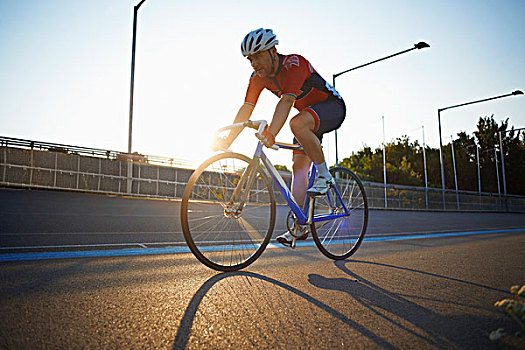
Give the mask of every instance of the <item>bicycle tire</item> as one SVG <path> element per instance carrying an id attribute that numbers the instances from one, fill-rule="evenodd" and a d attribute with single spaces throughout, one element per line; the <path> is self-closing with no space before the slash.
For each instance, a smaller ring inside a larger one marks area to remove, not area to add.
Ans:
<path id="1" fill-rule="evenodd" d="M 200 262 L 213 269 L 221 271 L 235 271 L 246 267 L 255 261 L 263 252 L 270 240 L 275 225 L 276 207 L 273 189 L 267 174 L 263 171 L 261 165 L 257 164 L 256 178 L 249 192 L 245 205 L 240 212 L 233 215 L 228 207 L 231 197 L 244 172 L 253 160 L 241 154 L 227 152 L 213 156 L 201 164 L 190 177 L 185 189 L 181 204 L 181 221 L 184 237 L 191 251 Z M 246 193 L 246 182 L 243 186 L 242 194 Z"/>
<path id="2" fill-rule="evenodd" d="M 359 178 L 353 172 L 346 168 L 342 167 L 331 168 L 330 172 L 335 180 L 337 189 L 342 198 L 345 205 L 349 212 L 349 215 L 343 217 L 316 223 L 310 225 L 313 239 L 318 248 L 326 257 L 336 260 L 341 260 L 346 259 L 355 253 L 362 242 L 366 232 L 368 221 L 368 204 L 366 194 L 363 186 Z M 314 215 L 325 214 L 333 214 L 344 213 L 344 209 L 341 204 L 341 200 L 337 197 L 333 188 L 331 188 L 326 195 L 315 197 L 314 202 Z"/>

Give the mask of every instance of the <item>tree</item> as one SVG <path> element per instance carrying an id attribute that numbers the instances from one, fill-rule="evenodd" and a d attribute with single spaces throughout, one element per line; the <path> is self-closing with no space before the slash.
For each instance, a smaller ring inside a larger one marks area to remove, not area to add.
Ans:
<path id="1" fill-rule="evenodd" d="M 480 118 L 477 125 L 478 130 L 474 132 L 478 143 L 481 147 L 483 156 L 479 155 L 482 169 L 482 186 L 485 191 L 496 192 L 498 180 L 496 176 L 496 164 L 499 163 L 498 166 L 500 189 L 502 192 L 503 173 L 501 163 L 501 157 L 499 143 L 499 132 L 502 132 L 502 139 L 504 155 L 506 180 L 508 192 L 515 194 L 525 194 L 525 185 L 522 179 L 525 171 L 525 136 L 522 131 L 515 131 L 513 126 L 509 131 L 508 119 L 502 120 L 500 126 L 494 119 L 494 114 L 489 117 Z M 493 150 L 497 148 L 497 155 Z"/>
<path id="2" fill-rule="evenodd" d="M 275 165 L 274 168 L 275 166 L 276 170 L 281 171 L 290 172 L 290 171 L 287 167 L 286 165 Z"/>
<path id="3" fill-rule="evenodd" d="M 469 135 L 464 131 L 459 132 L 454 140 L 454 152 L 459 190 L 478 191 L 478 181 L 476 147 L 480 146 L 480 160 L 482 191 L 487 192 L 497 192 L 496 161 L 498 166 L 500 185 L 503 179 L 500 157 L 495 155 L 495 148 L 499 150 L 499 131 L 503 132 L 503 143 L 507 188 L 509 193 L 525 195 L 525 184 L 523 180 L 525 172 L 525 132 L 515 131 L 513 126 L 509 131 L 508 118 L 502 121 L 500 125 L 495 121 L 493 116 L 479 118 L 474 136 Z M 424 174 L 422 148 L 417 141 L 411 142 L 408 136 L 404 135 L 384 145 L 386 152 L 387 182 L 393 184 L 420 186 L 424 186 Z M 364 181 L 383 182 L 383 153 L 382 148 L 376 148 L 373 152 L 371 147 L 364 145 L 362 149 L 343 159 L 340 165 L 350 168 Z M 428 186 L 441 188 L 441 178 L 439 149 L 434 149 L 427 146 L 425 149 L 427 161 Z M 443 154 L 445 173 L 445 188 L 454 189 L 454 173 L 451 142 L 443 146 Z"/>
<path id="4" fill-rule="evenodd" d="M 457 134 L 458 139 L 454 140 L 454 145 L 457 171 L 458 175 L 458 188 L 463 190 L 478 191 L 477 171 L 476 146 L 474 137 L 468 135 L 463 131 Z"/>

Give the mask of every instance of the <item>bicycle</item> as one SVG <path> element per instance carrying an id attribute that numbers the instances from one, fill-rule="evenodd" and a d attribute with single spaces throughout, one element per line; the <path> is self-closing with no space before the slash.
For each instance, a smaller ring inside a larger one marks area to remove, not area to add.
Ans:
<path id="1" fill-rule="evenodd" d="M 262 144 L 259 140 L 252 158 L 226 150 L 204 161 L 192 174 L 186 186 L 181 205 L 181 220 L 184 237 L 191 251 L 201 263 L 213 269 L 221 271 L 235 271 L 246 267 L 255 261 L 262 253 L 270 242 L 275 224 L 277 209 L 275 195 L 272 183 L 277 187 L 290 208 L 287 218 L 287 227 L 294 238 L 291 248 L 295 248 L 295 238 L 300 235 L 299 228 L 308 225 L 317 248 L 327 257 L 336 260 L 346 259 L 356 252 L 364 238 L 368 221 L 368 205 L 365 191 L 359 178 L 350 170 L 339 166 L 330 170 L 336 182 L 324 196 L 307 196 L 304 206 L 300 208 L 282 177 L 269 160 L 264 151 Z M 218 130 L 216 134 L 235 128 L 252 128 L 261 133 L 266 125 L 266 121 L 248 121 L 227 126 Z M 277 142 L 272 149 L 298 149 L 302 146 Z M 313 163 L 309 175 L 309 188 L 313 185 L 317 169 Z"/>

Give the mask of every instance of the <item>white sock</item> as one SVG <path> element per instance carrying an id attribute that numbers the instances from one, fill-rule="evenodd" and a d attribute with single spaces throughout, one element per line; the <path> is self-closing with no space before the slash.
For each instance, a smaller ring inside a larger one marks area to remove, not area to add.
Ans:
<path id="1" fill-rule="evenodd" d="M 317 165 L 319 174 L 319 176 L 326 178 L 330 178 L 331 176 L 331 175 L 327 167 L 326 162 L 324 162 Z"/>

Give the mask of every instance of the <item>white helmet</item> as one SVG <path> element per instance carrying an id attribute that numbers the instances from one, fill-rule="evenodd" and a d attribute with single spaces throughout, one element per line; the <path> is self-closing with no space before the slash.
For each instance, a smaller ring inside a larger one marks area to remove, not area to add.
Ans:
<path id="1" fill-rule="evenodd" d="M 261 28 L 251 32 L 247 34 L 242 42 L 241 47 L 242 55 L 247 56 L 252 55 L 258 52 L 265 51 L 278 44 L 278 39 L 277 41 L 276 36 L 271 29 L 265 29 Z"/>

